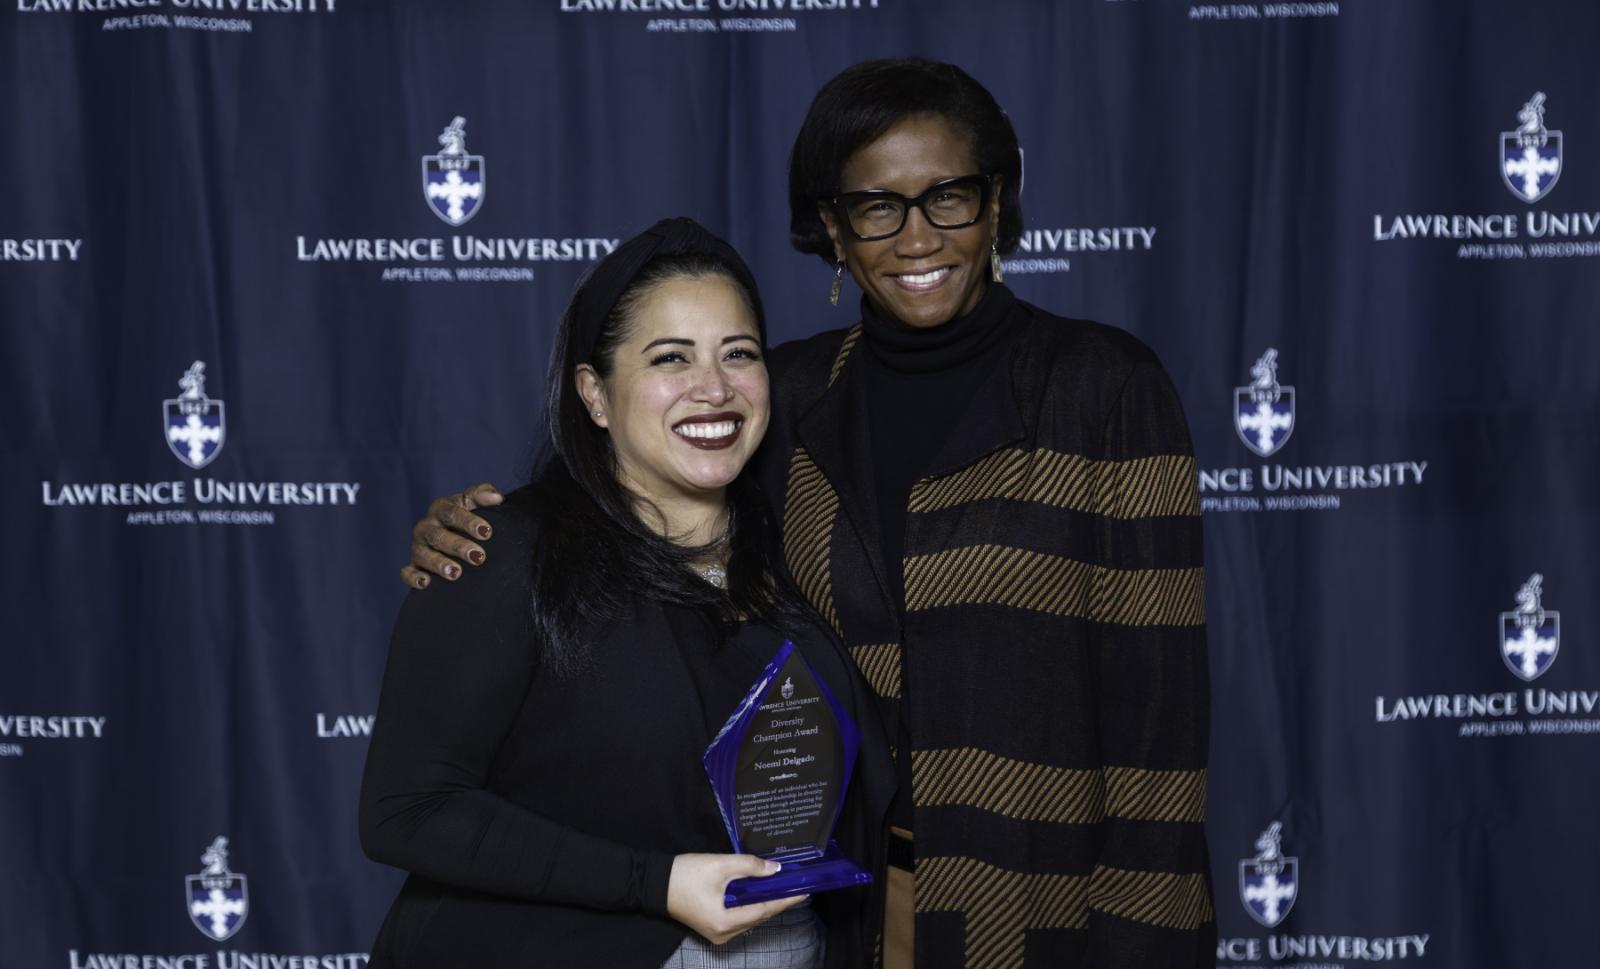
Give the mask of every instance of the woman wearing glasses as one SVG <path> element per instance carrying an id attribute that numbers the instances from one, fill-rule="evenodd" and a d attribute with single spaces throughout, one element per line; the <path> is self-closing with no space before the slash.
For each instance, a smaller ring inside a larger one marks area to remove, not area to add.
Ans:
<path id="1" fill-rule="evenodd" d="M 1010 122 L 988 91 L 954 65 L 910 59 L 862 62 L 837 75 L 816 96 L 793 147 L 790 172 L 791 240 L 833 267 L 832 302 L 847 271 L 861 288 L 860 322 L 773 350 L 773 426 L 756 464 L 782 524 L 785 562 L 806 599 L 836 628 L 879 701 L 901 779 L 890 816 L 882 949 L 884 967 L 1192 967 L 1212 964 L 1214 929 L 1203 826 L 1208 713 L 1201 532 L 1190 438 L 1173 386 L 1153 352 L 1119 329 L 1058 317 L 1018 299 L 1001 282 L 1001 256 L 1020 238 L 1020 151 Z M 453 532 L 486 537 L 470 508 L 497 498 L 481 489 L 436 503 L 418 527 L 407 582 L 427 584 L 422 568 L 452 579 L 485 549 Z"/>

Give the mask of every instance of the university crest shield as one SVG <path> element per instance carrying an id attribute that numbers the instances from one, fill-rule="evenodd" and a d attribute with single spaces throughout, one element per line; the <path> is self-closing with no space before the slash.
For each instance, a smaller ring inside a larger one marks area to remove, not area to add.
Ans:
<path id="1" fill-rule="evenodd" d="M 193 926 L 213 941 L 220 942 L 233 936 L 242 926 L 248 914 L 249 902 L 246 876 L 232 872 L 228 865 L 228 838 L 219 836 L 210 844 L 201 857 L 204 867 L 200 873 L 186 876 L 186 909 Z"/>
<path id="2" fill-rule="evenodd" d="M 1279 386 L 1270 394 L 1265 394 L 1257 387 L 1236 387 L 1234 393 L 1234 426 L 1242 442 L 1252 451 L 1262 457 L 1269 457 L 1284 445 L 1293 431 L 1295 422 L 1295 388 Z"/>
<path id="3" fill-rule="evenodd" d="M 1547 195 L 1557 182 L 1563 166 L 1563 139 L 1561 131 L 1549 130 L 1544 123 L 1546 95 L 1537 91 L 1518 113 L 1519 126 L 1516 130 L 1500 133 L 1499 169 L 1505 185 L 1526 204 L 1533 204 Z"/>
<path id="4" fill-rule="evenodd" d="M 452 226 L 460 226 L 472 218 L 481 208 L 486 189 L 485 156 L 468 154 L 465 148 L 465 118 L 457 116 L 438 138 L 441 148 L 440 153 L 422 156 L 422 186 L 424 197 L 432 211 L 441 219 Z"/>
<path id="5" fill-rule="evenodd" d="M 1522 680 L 1529 682 L 1544 674 L 1554 662 L 1560 646 L 1560 616 L 1558 611 L 1544 609 L 1542 605 L 1542 575 L 1535 572 L 1516 594 L 1517 606 L 1514 611 L 1501 613 L 1499 617 L 1499 638 L 1501 655 L 1508 668 Z"/>
<path id="6" fill-rule="evenodd" d="M 220 399 L 208 397 L 204 390 L 204 363 L 196 360 L 179 382 L 183 390 L 179 397 L 163 401 L 163 437 L 173 455 L 193 469 L 203 468 L 218 456 L 225 440 L 225 403 Z"/>
<path id="7" fill-rule="evenodd" d="M 1240 896 L 1245 908 L 1257 922 L 1268 928 L 1276 927 L 1286 918 L 1298 895 L 1298 859 L 1293 857 L 1283 857 L 1266 863 L 1259 859 L 1247 859 L 1240 862 Z"/>
<path id="8" fill-rule="evenodd" d="M 186 876 L 189 918 L 196 928 L 214 941 L 221 942 L 233 936 L 242 926 L 248 913 L 249 903 L 246 876 L 228 873 L 221 876 L 193 875 Z"/>
<path id="9" fill-rule="evenodd" d="M 1501 174 L 1506 186 L 1524 202 L 1532 205 L 1549 193 L 1556 183 L 1562 170 L 1563 154 L 1563 139 L 1560 131 L 1548 131 L 1538 140 L 1525 140 L 1519 132 L 1502 132 L 1500 137 L 1501 145 Z"/>

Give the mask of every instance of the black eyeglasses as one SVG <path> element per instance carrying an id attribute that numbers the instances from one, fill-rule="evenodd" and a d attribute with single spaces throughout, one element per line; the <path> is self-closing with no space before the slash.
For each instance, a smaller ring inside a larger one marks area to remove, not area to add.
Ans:
<path id="1" fill-rule="evenodd" d="M 987 207 L 992 189 L 991 176 L 970 175 L 950 179 L 935 184 L 913 199 L 888 190 L 876 190 L 842 193 L 829 201 L 839 218 L 859 241 L 876 241 L 894 236 L 903 230 L 910 208 L 917 207 L 932 226 L 942 229 L 964 228 L 978 222 Z"/>

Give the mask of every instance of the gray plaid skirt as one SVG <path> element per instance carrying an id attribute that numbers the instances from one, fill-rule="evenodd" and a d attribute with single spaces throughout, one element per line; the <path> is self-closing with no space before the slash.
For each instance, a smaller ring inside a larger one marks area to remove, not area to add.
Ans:
<path id="1" fill-rule="evenodd" d="M 807 902 L 779 914 L 721 946 L 716 946 L 693 934 L 688 935 L 678 949 L 662 965 L 662 969 L 818 969 L 822 966 L 825 942 L 824 929 Z"/>

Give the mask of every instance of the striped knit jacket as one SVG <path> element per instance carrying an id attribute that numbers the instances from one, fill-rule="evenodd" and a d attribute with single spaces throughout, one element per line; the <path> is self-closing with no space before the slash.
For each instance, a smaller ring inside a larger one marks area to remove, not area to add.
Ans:
<path id="1" fill-rule="evenodd" d="M 1192 447 L 1176 393 L 1154 354 L 1130 335 L 1107 326 L 1055 317 L 1018 300 L 1009 362 L 994 387 L 983 386 L 909 499 L 905 536 L 903 625 L 883 577 L 857 325 L 773 349 L 774 419 L 761 457 L 764 485 L 781 510 L 786 562 L 802 593 L 842 637 L 881 704 L 886 725 L 904 713 L 910 728 L 915 826 L 916 965 L 921 969 L 1214 966 L 1215 934 L 1204 833 L 1208 708 L 1201 531 Z"/>

